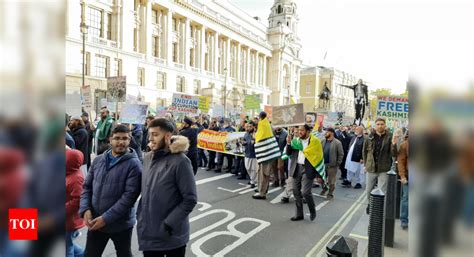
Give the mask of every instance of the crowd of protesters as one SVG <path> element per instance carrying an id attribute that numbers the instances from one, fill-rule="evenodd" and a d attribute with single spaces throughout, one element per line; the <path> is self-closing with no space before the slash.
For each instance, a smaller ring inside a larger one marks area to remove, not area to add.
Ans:
<path id="1" fill-rule="evenodd" d="M 397 130 L 393 137 L 383 118 L 376 119 L 374 128 L 353 125 L 347 126 L 325 127 L 320 124 L 307 124 L 294 127 L 272 128 L 264 111 L 257 117 L 247 117 L 236 124 L 230 119 L 209 118 L 201 115 L 197 117 L 185 117 L 178 123 L 170 112 L 161 118 L 148 115 L 145 124 L 121 124 L 112 118 L 107 108 L 102 108 L 98 122 L 90 121 L 88 112 L 80 116 L 66 117 L 66 159 L 67 256 L 101 256 L 109 240 L 113 241 L 118 256 L 131 256 L 132 230 L 136 223 L 139 248 L 145 256 L 184 256 L 190 233 L 189 216 L 197 202 L 195 176 L 201 167 L 201 172 L 230 173 L 245 181 L 258 193 L 252 196 L 255 200 L 265 200 L 269 187 L 285 187 L 281 203 L 288 203 L 294 198 L 296 211 L 291 221 L 304 220 L 303 203 L 308 206 L 311 220 L 316 219 L 316 210 L 312 194 L 312 188 L 321 188 L 320 195 L 330 200 L 334 198 L 338 179 L 342 181 L 339 186 L 367 190 L 367 196 L 376 185 L 386 193 L 387 173 L 398 162 L 398 169 L 403 188 L 401 211 L 401 224 L 404 229 L 408 227 L 408 167 L 407 163 L 408 147 L 408 130 Z M 205 129 L 223 132 L 246 132 L 240 142 L 244 150 L 242 155 L 217 152 L 198 148 L 198 134 Z M 84 249 L 73 242 L 79 230 L 88 226 L 87 241 Z"/>

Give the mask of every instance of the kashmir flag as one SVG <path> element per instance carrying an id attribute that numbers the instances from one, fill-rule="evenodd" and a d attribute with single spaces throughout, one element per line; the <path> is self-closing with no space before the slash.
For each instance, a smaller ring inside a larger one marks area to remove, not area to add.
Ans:
<path id="1" fill-rule="evenodd" d="M 257 131 L 255 137 L 256 142 L 255 145 L 255 150 L 258 164 L 263 162 L 272 160 L 281 156 L 280 149 L 276 140 L 273 134 L 271 126 L 267 118 L 265 118 L 258 123 Z"/>
<path id="2" fill-rule="evenodd" d="M 322 146 L 321 141 L 317 137 L 310 133 L 310 142 L 308 146 L 303 150 L 303 145 L 300 139 L 298 138 L 293 139 L 291 143 L 291 147 L 296 150 L 302 150 L 306 159 L 308 160 L 318 173 L 323 179 L 325 182 L 327 179 L 327 175 L 325 169 Z"/>

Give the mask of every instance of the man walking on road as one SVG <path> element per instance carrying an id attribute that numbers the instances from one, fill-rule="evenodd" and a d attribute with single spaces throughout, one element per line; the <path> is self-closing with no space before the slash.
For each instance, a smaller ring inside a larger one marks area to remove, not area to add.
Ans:
<path id="1" fill-rule="evenodd" d="M 392 147 L 392 137 L 390 131 L 386 127 L 385 119 L 381 118 L 378 118 L 375 123 L 376 127 L 374 132 L 372 132 L 364 142 L 363 151 L 363 158 L 366 175 L 366 186 L 367 198 L 370 199 L 370 194 L 375 184 L 376 180 L 378 181 L 378 187 L 386 194 L 388 176 L 386 173 L 389 171 L 392 165 L 392 156 L 395 156 Z M 369 215 L 370 206 L 368 204 L 366 211 Z"/>
<path id="2" fill-rule="evenodd" d="M 189 148 L 186 154 L 186 155 L 189 159 L 191 162 L 193 170 L 194 175 L 196 175 L 198 168 L 198 153 L 197 142 L 198 144 L 197 138 L 199 133 L 204 129 L 200 123 L 199 122 L 195 122 L 190 118 L 185 116 L 183 126 L 184 127 L 180 130 L 179 134 L 187 138 L 189 142 Z M 198 127 L 191 127 L 195 124 Z"/>
<path id="3" fill-rule="evenodd" d="M 335 187 L 337 176 L 337 172 L 338 168 L 342 162 L 344 154 L 342 145 L 340 141 L 335 138 L 335 130 L 332 128 L 328 128 L 325 135 L 325 139 L 321 142 L 323 147 L 324 156 L 324 160 L 328 176 L 329 191 L 327 194 L 327 199 L 331 199 L 334 197 L 333 194 Z M 328 188 L 324 187 L 320 195 L 325 195 Z"/>
<path id="4" fill-rule="evenodd" d="M 118 257 L 128 257 L 132 256 L 131 247 L 131 240 L 133 227 L 136 221 L 134 205 L 140 193 L 140 183 L 142 170 L 142 166 L 137 156 L 133 150 L 128 147 L 130 143 L 131 137 L 129 128 L 124 125 L 117 125 L 113 130 L 110 140 L 112 149 L 107 151 L 103 154 L 96 157 L 92 164 L 83 187 L 83 191 L 81 195 L 79 215 L 83 217 L 89 229 L 87 235 L 87 239 L 85 253 L 85 257 L 97 257 L 101 256 L 109 240 L 113 241 Z"/>
<path id="5" fill-rule="evenodd" d="M 142 178 L 142 196 L 139 203 L 137 215 L 138 219 L 137 231 L 139 246 L 145 257 L 163 256 L 172 257 L 185 256 L 185 251 L 190 235 L 189 215 L 197 203 L 196 185 L 191 162 L 184 154 L 189 146 L 189 140 L 183 136 L 172 136 L 175 127 L 169 120 L 159 118 L 152 121 L 149 126 L 149 138 L 151 142 L 151 152 L 146 153 L 144 160 L 144 170 Z"/>
<path id="6" fill-rule="evenodd" d="M 244 160 L 246 169 L 250 178 L 250 182 L 251 188 L 255 188 L 257 183 L 257 161 L 256 157 L 254 143 L 255 145 L 255 130 L 256 124 L 252 121 L 246 124 L 246 132 L 244 138 L 244 142 L 243 144 L 245 148 L 245 158 Z"/>
<path id="7" fill-rule="evenodd" d="M 351 139 L 348 155 L 345 163 L 344 164 L 347 171 L 347 181 L 350 182 L 346 185 L 351 188 L 352 184 L 352 180 L 355 179 L 355 183 L 354 189 L 360 189 L 365 180 L 365 176 L 363 164 L 362 153 L 365 138 L 363 134 L 363 127 L 359 126 L 355 130 L 355 136 Z"/>
<path id="8" fill-rule="evenodd" d="M 290 219 L 293 221 L 304 220 L 303 205 L 303 201 L 302 197 L 304 197 L 308 206 L 310 213 L 310 220 L 313 221 L 316 217 L 316 210 L 311 190 L 313 181 L 319 171 L 324 172 L 324 167 L 322 155 L 322 148 L 319 139 L 311 134 L 311 127 L 306 124 L 299 127 L 299 139 L 294 139 L 290 136 L 287 137 L 287 154 L 290 158 L 289 176 L 293 177 L 293 193 L 295 198 L 296 208 L 296 215 Z"/>

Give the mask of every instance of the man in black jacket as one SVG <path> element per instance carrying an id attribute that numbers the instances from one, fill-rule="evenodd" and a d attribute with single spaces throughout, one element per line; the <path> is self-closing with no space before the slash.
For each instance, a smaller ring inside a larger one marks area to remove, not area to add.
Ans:
<path id="1" fill-rule="evenodd" d="M 87 165 L 88 161 L 90 157 L 89 152 L 89 148 L 88 144 L 89 140 L 89 135 L 86 129 L 85 128 L 84 123 L 81 117 L 77 116 L 72 116 L 70 122 L 70 126 L 72 134 L 75 144 L 77 150 L 81 151 L 84 156 L 83 165 Z M 86 168 L 85 167 L 81 167 L 85 173 Z"/>
<path id="2" fill-rule="evenodd" d="M 82 116 L 81 116 L 83 123 L 84 121 L 86 131 L 88 132 L 88 155 L 86 156 L 90 157 L 87 159 L 87 170 L 91 165 L 91 161 L 90 154 L 92 153 L 93 141 L 94 135 L 93 130 L 95 130 L 94 124 L 91 121 L 90 123 L 89 115 L 87 112 L 83 112 Z"/>
<path id="3" fill-rule="evenodd" d="M 353 137 L 350 143 L 347 159 L 343 164 L 347 170 L 347 182 L 346 186 L 351 187 L 353 178 L 355 178 L 355 184 L 354 188 L 357 189 L 363 188 L 361 184 L 365 182 L 365 175 L 363 165 L 363 161 L 362 157 L 363 151 L 363 147 L 365 139 L 363 132 L 363 126 L 358 126 L 355 130 L 355 137 Z"/>
<path id="4" fill-rule="evenodd" d="M 199 133 L 203 130 L 203 128 L 201 124 L 197 122 L 195 123 L 194 121 L 187 117 L 185 117 L 183 121 L 183 127 L 180 132 L 179 134 L 188 138 L 189 142 L 189 147 L 188 151 L 186 155 L 191 161 L 191 162 L 193 169 L 194 175 L 196 175 L 198 167 L 198 160 L 197 141 L 197 137 Z M 197 128 L 192 127 L 194 123 L 196 124 Z"/>
<path id="5" fill-rule="evenodd" d="M 215 163 L 216 156 L 216 152 L 214 151 L 208 150 L 209 158 L 208 164 L 208 168 L 205 170 L 209 171 L 212 170 L 216 168 L 216 161 Z M 210 124 L 209 129 L 214 131 L 218 131 L 220 130 L 218 124 L 216 120 L 213 120 Z"/>
<path id="6" fill-rule="evenodd" d="M 285 184 L 285 162 L 280 158 L 278 158 L 273 164 L 274 181 L 273 186 L 275 187 L 279 187 L 281 183 L 282 188 Z M 274 132 L 276 140 L 279 146 L 281 154 L 282 153 L 283 154 L 284 149 L 286 145 L 286 141 L 288 134 L 286 130 L 282 128 L 276 128 Z"/>
<path id="7" fill-rule="evenodd" d="M 342 162 L 339 167 L 341 171 L 341 178 L 343 181 L 342 185 L 346 186 L 351 184 L 350 183 L 347 179 L 347 171 L 345 167 L 346 160 L 349 149 L 349 147 L 352 138 L 348 132 L 348 130 L 346 126 L 341 126 L 340 131 L 340 132 L 336 138 L 342 143 L 342 144 L 344 155 Z"/>

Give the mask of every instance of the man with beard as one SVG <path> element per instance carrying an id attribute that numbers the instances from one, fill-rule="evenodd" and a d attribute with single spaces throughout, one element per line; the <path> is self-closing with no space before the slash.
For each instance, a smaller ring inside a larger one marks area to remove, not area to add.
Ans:
<path id="1" fill-rule="evenodd" d="M 99 155 L 106 151 L 109 147 L 109 140 L 111 133 L 112 126 L 114 122 L 114 120 L 110 115 L 109 110 L 105 107 L 103 107 L 100 112 L 100 115 L 101 119 L 98 123 L 96 128 L 94 130 L 94 134 L 98 139 L 98 144 L 96 147 L 97 155 Z"/>
<path id="2" fill-rule="evenodd" d="M 75 143 L 76 149 L 82 152 L 84 158 L 83 159 L 83 166 L 81 166 L 81 170 L 83 171 L 85 176 L 86 170 L 87 169 L 85 165 L 89 162 L 88 159 L 90 158 L 89 151 L 89 144 L 88 146 L 89 139 L 89 135 L 85 128 L 84 123 L 81 117 L 77 116 L 72 116 L 70 122 L 70 126 L 73 138 Z"/>
<path id="3" fill-rule="evenodd" d="M 141 198 L 139 202 L 137 216 L 138 220 L 137 229 L 139 248 L 145 257 L 158 256 L 185 256 L 185 251 L 190 235 L 189 215 L 197 203 L 197 196 L 196 185 L 191 162 L 184 153 L 188 150 L 189 140 L 183 136 L 173 136 L 174 126 L 169 120 L 161 118 L 152 121 L 149 126 L 149 136 L 151 152 L 146 153 L 144 159 L 144 170 L 142 180 L 142 187 Z"/>
<path id="4" fill-rule="evenodd" d="M 342 145 L 340 141 L 335 138 L 335 130 L 332 128 L 328 128 L 326 131 L 325 138 L 321 143 L 323 147 L 324 161 L 328 178 L 329 190 L 327 195 L 327 199 L 330 200 L 333 198 L 333 193 L 335 189 L 335 185 L 336 181 L 338 167 L 341 165 L 343 158 L 344 154 Z M 324 187 L 320 195 L 325 195 L 327 191 L 327 187 Z"/>
<path id="5" fill-rule="evenodd" d="M 85 256 L 90 257 L 101 256 L 110 238 L 115 246 L 117 256 L 132 256 L 131 247 L 131 240 L 133 228 L 136 222 L 134 205 L 140 193 L 140 183 L 142 171 L 142 166 L 133 149 L 129 148 L 131 137 L 129 128 L 124 125 L 117 125 L 113 130 L 110 138 L 111 148 L 101 155 L 97 156 L 93 162 L 86 179 L 81 196 L 79 213 L 84 219 L 88 228 Z"/>
<path id="6" fill-rule="evenodd" d="M 186 137 L 189 141 L 189 147 L 188 151 L 186 155 L 190 160 L 193 168 L 193 172 L 195 176 L 196 175 L 198 168 L 198 160 L 197 137 L 198 135 L 203 129 L 202 125 L 198 122 L 195 123 L 194 121 L 187 117 L 185 117 L 183 121 L 183 127 L 180 132 L 179 134 Z M 197 125 L 197 128 L 192 127 L 194 123 Z"/>
<path id="7" fill-rule="evenodd" d="M 245 167 L 247 171 L 250 178 L 250 184 L 251 188 L 255 188 L 257 183 L 257 162 L 254 144 L 255 144 L 255 130 L 256 124 L 252 121 L 246 124 L 246 131 L 243 144 L 245 148 L 245 157 L 244 159 Z"/>
<path id="8" fill-rule="evenodd" d="M 89 114 L 87 112 L 83 112 L 82 116 L 81 116 L 83 123 L 84 121 L 86 131 L 88 132 L 88 147 L 87 170 L 91 165 L 91 160 L 90 156 L 92 152 L 92 150 L 94 134 L 93 132 L 95 129 L 93 122 L 90 122 L 89 118 Z"/>
<path id="9" fill-rule="evenodd" d="M 341 165 L 340 164 L 339 168 L 341 171 L 341 179 L 343 180 L 342 185 L 346 186 L 351 184 L 350 183 L 347 179 L 347 171 L 345 167 L 346 159 L 349 150 L 349 146 L 352 138 L 348 132 L 348 128 L 345 126 L 341 126 L 340 131 L 340 132 L 337 137 L 337 138 L 341 143 L 343 148 L 344 156 Z"/>
<path id="10" fill-rule="evenodd" d="M 281 184 L 282 188 L 285 184 L 285 162 L 280 158 L 278 158 L 273 164 L 274 183 L 273 184 L 274 187 L 279 187 Z M 287 137 L 288 134 L 286 130 L 282 128 L 276 128 L 274 134 L 275 134 L 275 138 L 277 142 L 280 149 L 280 151 L 283 155 L 283 151 L 286 145 L 286 141 Z"/>
<path id="11" fill-rule="evenodd" d="M 346 185 L 351 188 L 353 178 L 355 178 L 355 184 L 354 188 L 357 189 L 363 188 L 361 184 L 365 182 L 365 176 L 363 164 L 362 154 L 363 146 L 365 139 L 363 132 L 363 126 L 358 126 L 355 130 L 355 134 L 356 136 L 352 138 L 348 155 L 345 162 L 343 162 L 347 171 L 347 179 L 349 183 Z"/>

